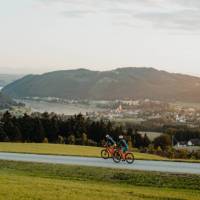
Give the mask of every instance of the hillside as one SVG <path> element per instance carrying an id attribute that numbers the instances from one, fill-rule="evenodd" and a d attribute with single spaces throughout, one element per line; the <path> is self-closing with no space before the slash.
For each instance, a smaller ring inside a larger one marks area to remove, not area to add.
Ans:
<path id="1" fill-rule="evenodd" d="M 6 109 L 12 107 L 10 106 L 14 106 L 18 104 L 9 97 L 5 95 L 0 92 L 0 109 Z"/>
<path id="2" fill-rule="evenodd" d="M 40 75 L 28 75 L 6 86 L 2 91 L 6 94 L 13 97 L 31 97 L 35 96 L 44 97 L 50 96 L 71 99 L 95 99 L 99 100 L 106 99 L 104 100 L 123 99 L 134 99 L 147 98 L 161 100 L 173 101 L 196 102 L 200 102 L 200 78 L 185 75 L 170 73 L 164 71 L 160 71 L 152 68 L 120 68 L 115 70 L 102 72 L 83 69 L 60 71 L 52 72 Z"/>

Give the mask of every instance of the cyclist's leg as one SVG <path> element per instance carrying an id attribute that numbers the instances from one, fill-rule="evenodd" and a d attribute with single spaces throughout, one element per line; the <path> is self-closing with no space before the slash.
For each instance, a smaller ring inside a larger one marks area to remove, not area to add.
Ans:
<path id="1" fill-rule="evenodd" d="M 124 159 L 125 161 L 126 153 L 128 152 L 128 148 L 127 147 L 123 147 L 123 151 Z"/>
<path id="2" fill-rule="evenodd" d="M 125 147 L 122 147 L 121 153 L 122 155 L 123 160 L 125 160 Z"/>
<path id="3" fill-rule="evenodd" d="M 127 147 L 123 147 L 122 149 L 123 153 L 126 153 L 128 151 Z"/>

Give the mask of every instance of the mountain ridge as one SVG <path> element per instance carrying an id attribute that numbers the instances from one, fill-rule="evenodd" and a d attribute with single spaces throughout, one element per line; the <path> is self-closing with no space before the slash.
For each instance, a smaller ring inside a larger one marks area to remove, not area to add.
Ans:
<path id="1" fill-rule="evenodd" d="M 127 99 L 140 99 L 147 98 L 168 101 L 179 101 L 196 102 L 200 101 L 200 78 L 194 76 L 176 73 L 170 73 L 166 71 L 143 67 L 142 68 L 130 67 L 125 68 L 119 68 L 107 71 L 94 71 L 82 68 L 73 70 L 65 70 L 49 72 L 39 75 L 28 75 L 10 84 L 3 88 L 3 92 L 8 95 L 14 97 L 32 97 L 36 96 L 43 97 L 49 97 L 47 96 L 71 99 L 85 99 L 104 100 Z"/>

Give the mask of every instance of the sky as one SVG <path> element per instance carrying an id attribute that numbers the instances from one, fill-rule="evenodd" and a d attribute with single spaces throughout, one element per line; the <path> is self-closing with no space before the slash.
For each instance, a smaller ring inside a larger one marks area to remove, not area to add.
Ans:
<path id="1" fill-rule="evenodd" d="M 0 0 L 0 73 L 13 74 L 43 73 L 48 71 L 63 70 L 81 68 L 87 68 L 93 70 L 109 70 L 120 67 L 153 67 L 165 71 L 196 75 L 200 75 L 200 0 L 16 0 Z"/>

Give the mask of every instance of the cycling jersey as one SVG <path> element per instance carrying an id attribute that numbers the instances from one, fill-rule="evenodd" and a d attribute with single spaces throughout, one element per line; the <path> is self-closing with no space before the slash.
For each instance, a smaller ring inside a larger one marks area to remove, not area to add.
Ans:
<path id="1" fill-rule="evenodd" d="M 108 136 L 106 139 L 106 145 L 108 146 L 112 146 L 116 144 L 116 143 L 111 136 Z"/>
<path id="2" fill-rule="evenodd" d="M 128 145 L 126 141 L 124 140 L 126 139 L 120 139 L 118 143 L 118 145 L 122 150 L 125 154 L 126 151 L 128 151 Z"/>

